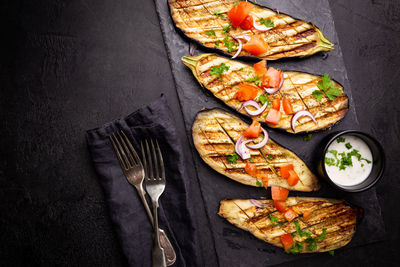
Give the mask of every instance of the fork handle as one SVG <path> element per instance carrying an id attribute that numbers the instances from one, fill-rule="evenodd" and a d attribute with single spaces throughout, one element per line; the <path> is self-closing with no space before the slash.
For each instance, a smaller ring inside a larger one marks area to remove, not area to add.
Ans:
<path id="1" fill-rule="evenodd" d="M 155 267 L 166 267 L 166 260 L 165 256 L 164 251 L 160 244 L 160 230 L 158 226 L 158 200 L 153 200 L 153 207 L 154 235 L 154 241 L 152 253 L 152 266 Z"/>
<path id="2" fill-rule="evenodd" d="M 158 228 L 160 245 L 164 250 L 164 254 L 166 259 L 167 266 L 169 266 L 176 262 L 176 254 L 172 245 L 166 234 L 163 229 Z M 150 210 L 150 208 L 147 201 L 145 197 L 145 192 L 142 186 L 138 185 L 136 188 L 147 214 L 152 225 L 154 228 L 154 223 L 153 216 Z"/>

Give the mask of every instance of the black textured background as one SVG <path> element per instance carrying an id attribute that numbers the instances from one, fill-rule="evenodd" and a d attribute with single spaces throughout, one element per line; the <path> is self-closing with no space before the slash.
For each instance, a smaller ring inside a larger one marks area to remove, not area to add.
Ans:
<path id="1" fill-rule="evenodd" d="M 165 93 L 176 116 L 178 131 L 182 133 L 182 140 L 187 158 L 191 157 L 178 101 L 153 1 L 42 0 L 38 1 L 1 1 L 0 6 L 0 78 L 0 130 L 0 266 L 125 266 L 126 262 L 111 226 L 102 192 L 90 162 L 84 136 L 85 131 L 128 113 Z M 398 255 L 400 237 L 399 192 L 400 188 L 399 111 L 400 96 L 398 83 L 400 59 L 400 8 L 398 0 L 331 0 L 330 3 L 350 82 L 361 129 L 379 138 L 386 150 L 388 166 L 385 176 L 376 187 L 386 227 L 387 241 L 341 251 L 333 257 L 322 254 L 290 263 L 290 265 L 307 266 L 321 264 L 333 266 L 337 265 L 392 266 L 400 262 Z M 209 250 L 210 233 L 201 203 L 197 181 L 193 179 L 191 197 L 199 200 L 196 209 L 199 224 L 202 229 L 203 255 L 208 266 L 214 266 L 214 252 Z M 189 170 L 192 163 L 188 161 Z"/>

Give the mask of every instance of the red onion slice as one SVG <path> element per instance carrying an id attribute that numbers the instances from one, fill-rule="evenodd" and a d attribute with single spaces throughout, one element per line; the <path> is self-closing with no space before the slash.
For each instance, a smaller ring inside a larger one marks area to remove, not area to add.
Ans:
<path id="1" fill-rule="evenodd" d="M 234 56 L 233 55 L 231 59 L 235 59 L 240 54 L 242 50 L 242 41 L 240 39 L 236 39 L 239 45 L 238 49 Z"/>
<path id="2" fill-rule="evenodd" d="M 262 208 L 264 205 L 258 201 L 254 199 L 250 199 L 250 200 L 252 203 L 253 204 L 257 207 L 260 208 Z"/>
<path id="3" fill-rule="evenodd" d="M 268 94 L 274 94 L 280 90 L 283 84 L 284 80 L 284 75 L 282 71 L 281 76 L 281 81 L 279 85 L 280 86 L 276 88 L 272 88 L 262 87 Z"/>
<path id="4" fill-rule="evenodd" d="M 252 38 L 250 36 L 246 34 L 242 34 L 242 35 L 233 36 L 231 37 L 237 40 L 238 39 L 243 39 L 247 41 L 248 41 Z"/>
<path id="5" fill-rule="evenodd" d="M 267 31 L 273 28 L 274 27 L 267 27 L 264 25 L 258 25 L 256 24 L 256 20 L 253 16 L 253 27 L 257 30 L 263 32 Z"/>
<path id="6" fill-rule="evenodd" d="M 250 157 L 250 150 L 244 145 L 247 143 L 253 140 L 248 141 L 250 140 L 243 141 L 243 134 L 238 140 L 235 145 L 235 148 L 236 152 L 243 160 L 251 158 Z"/>
<path id="7" fill-rule="evenodd" d="M 291 120 L 291 127 L 294 132 L 295 132 L 295 124 L 299 118 L 306 116 L 307 117 L 311 118 L 314 122 L 315 124 L 319 124 L 318 123 L 315 118 L 309 111 L 305 110 L 301 110 L 301 111 L 296 112 L 293 116 Z"/>
<path id="8" fill-rule="evenodd" d="M 267 144 L 269 137 L 269 136 L 266 130 L 262 128 L 261 128 L 263 132 L 264 136 L 263 140 L 260 143 L 252 145 L 248 144 L 246 146 L 251 149 L 259 149 L 263 147 Z"/>
<path id="9" fill-rule="evenodd" d="M 261 108 L 258 103 L 253 100 L 249 100 L 242 104 L 241 108 L 238 111 L 242 110 L 244 108 L 249 115 L 252 116 L 257 116 L 263 113 L 266 109 L 268 105 L 268 102 L 266 102 Z M 253 111 L 248 109 L 247 106 L 252 106 L 256 108 L 257 109 Z"/>
<path id="10" fill-rule="evenodd" d="M 192 57 L 193 56 L 197 47 L 197 44 L 193 42 L 190 42 L 189 47 L 189 53 Z"/>
<path id="11" fill-rule="evenodd" d="M 248 106 L 252 106 L 258 109 L 260 108 L 259 104 L 255 101 L 254 100 L 250 100 L 245 102 L 244 102 L 238 111 L 239 111 Z"/>

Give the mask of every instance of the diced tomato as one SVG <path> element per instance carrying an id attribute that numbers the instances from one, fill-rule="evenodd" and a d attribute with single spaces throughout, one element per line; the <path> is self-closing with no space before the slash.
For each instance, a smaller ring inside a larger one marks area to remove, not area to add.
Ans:
<path id="1" fill-rule="evenodd" d="M 258 173 L 257 167 L 255 163 L 251 163 L 247 162 L 245 166 L 245 171 L 250 175 L 254 177 L 256 177 Z"/>
<path id="2" fill-rule="evenodd" d="M 278 200 L 282 201 L 286 200 L 289 194 L 289 190 L 286 189 L 282 187 L 276 186 L 272 186 L 271 189 L 272 199 L 274 200 Z"/>
<path id="3" fill-rule="evenodd" d="M 272 67 L 269 67 L 266 74 L 265 73 L 264 79 L 261 85 L 270 88 L 275 88 L 279 87 L 281 81 L 282 75 L 281 76 L 282 71 L 280 70 L 278 70 Z"/>
<path id="4" fill-rule="evenodd" d="M 261 36 L 257 35 L 253 35 L 249 41 L 244 45 L 243 46 L 244 49 L 251 54 L 256 56 L 267 52 L 269 50 L 269 46 Z"/>
<path id="5" fill-rule="evenodd" d="M 262 131 L 260 123 L 256 120 L 253 120 L 252 124 L 243 132 L 243 135 L 249 138 L 257 138 Z"/>
<path id="6" fill-rule="evenodd" d="M 263 60 L 259 62 L 255 64 L 254 63 L 254 67 L 253 65 L 255 71 L 258 76 L 262 77 L 266 74 L 267 70 L 267 64 L 266 60 Z"/>
<path id="7" fill-rule="evenodd" d="M 234 27 L 238 27 L 244 20 L 248 15 L 250 11 L 254 8 L 254 5 L 248 2 L 244 1 L 243 1 L 233 7 L 228 13 L 228 17 Z"/>
<path id="8" fill-rule="evenodd" d="M 297 184 L 299 180 L 299 178 L 297 174 L 294 170 L 289 170 L 289 179 L 288 177 L 287 181 L 290 186 L 293 186 Z"/>
<path id="9" fill-rule="evenodd" d="M 264 187 L 267 188 L 268 188 L 268 176 L 264 175 L 263 177 L 262 175 L 262 182 Z"/>
<path id="10" fill-rule="evenodd" d="M 272 124 L 278 124 L 280 119 L 281 115 L 280 111 L 279 111 L 275 109 L 271 108 L 268 113 L 265 121 Z"/>
<path id="11" fill-rule="evenodd" d="M 311 214 L 312 211 L 308 210 L 307 210 L 303 212 L 303 217 L 306 221 L 308 219 Z"/>
<path id="12" fill-rule="evenodd" d="M 285 211 L 284 216 L 286 219 L 286 220 L 290 222 L 291 221 L 298 216 L 296 212 L 293 209 L 289 208 Z"/>
<path id="13" fill-rule="evenodd" d="M 294 241 L 291 235 L 292 234 L 283 234 L 285 235 L 281 235 L 280 238 L 285 251 L 287 251 L 291 249 L 293 245 Z"/>
<path id="14" fill-rule="evenodd" d="M 294 113 L 293 110 L 292 104 L 289 99 L 283 98 L 282 102 L 283 106 L 283 111 L 284 109 L 285 114 L 292 114 Z"/>
<path id="15" fill-rule="evenodd" d="M 258 94 L 259 88 L 249 84 L 241 84 L 238 91 L 236 93 L 234 97 L 238 100 L 240 101 L 244 101 L 253 100 Z"/>
<path id="16" fill-rule="evenodd" d="M 290 170 L 294 170 L 294 168 L 293 164 L 287 164 L 289 165 L 285 165 L 280 167 L 281 177 L 287 179 L 285 178 L 289 178 L 290 174 L 289 173 Z"/>
<path id="17" fill-rule="evenodd" d="M 243 29 L 248 30 L 252 30 L 253 28 L 253 19 L 252 17 L 248 15 L 241 23 L 239 26 Z"/>
<path id="18" fill-rule="evenodd" d="M 272 109 L 279 110 L 280 110 L 280 98 L 275 98 L 272 103 Z"/>
<path id="19" fill-rule="evenodd" d="M 280 213 L 284 213 L 287 209 L 286 205 L 286 201 L 282 201 L 274 200 L 273 202 L 275 207 Z"/>

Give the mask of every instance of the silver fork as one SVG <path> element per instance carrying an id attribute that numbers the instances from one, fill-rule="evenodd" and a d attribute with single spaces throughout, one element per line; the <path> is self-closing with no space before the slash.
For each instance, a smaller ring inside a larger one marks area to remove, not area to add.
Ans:
<path id="1" fill-rule="evenodd" d="M 164 250 L 167 266 L 172 265 L 176 260 L 176 255 L 174 250 L 168 238 L 163 230 L 158 228 L 154 227 L 154 222 L 153 217 L 148 204 L 145 197 L 145 192 L 143 188 L 143 183 L 145 175 L 144 168 L 141 161 L 131 143 L 123 131 L 119 131 L 121 132 L 114 133 L 110 136 L 110 140 L 113 146 L 120 163 L 122 169 L 124 173 L 126 178 L 131 185 L 135 187 L 139 195 L 148 216 L 152 224 L 154 229 L 158 229 L 158 233 L 161 245 Z"/>
<path id="2" fill-rule="evenodd" d="M 163 250 L 160 245 L 159 239 L 159 235 L 157 230 L 158 226 L 158 217 L 157 213 L 158 207 L 158 201 L 160 196 L 164 191 L 166 182 L 165 177 L 164 163 L 160 149 L 156 139 L 156 149 L 154 146 L 153 140 L 150 140 L 151 148 L 149 150 L 149 144 L 147 140 L 145 140 L 145 150 L 143 142 L 141 142 L 142 155 L 144 167 L 146 174 L 146 190 L 151 198 L 153 207 L 154 229 L 154 242 L 152 254 L 153 263 L 153 267 L 166 266 Z"/>

